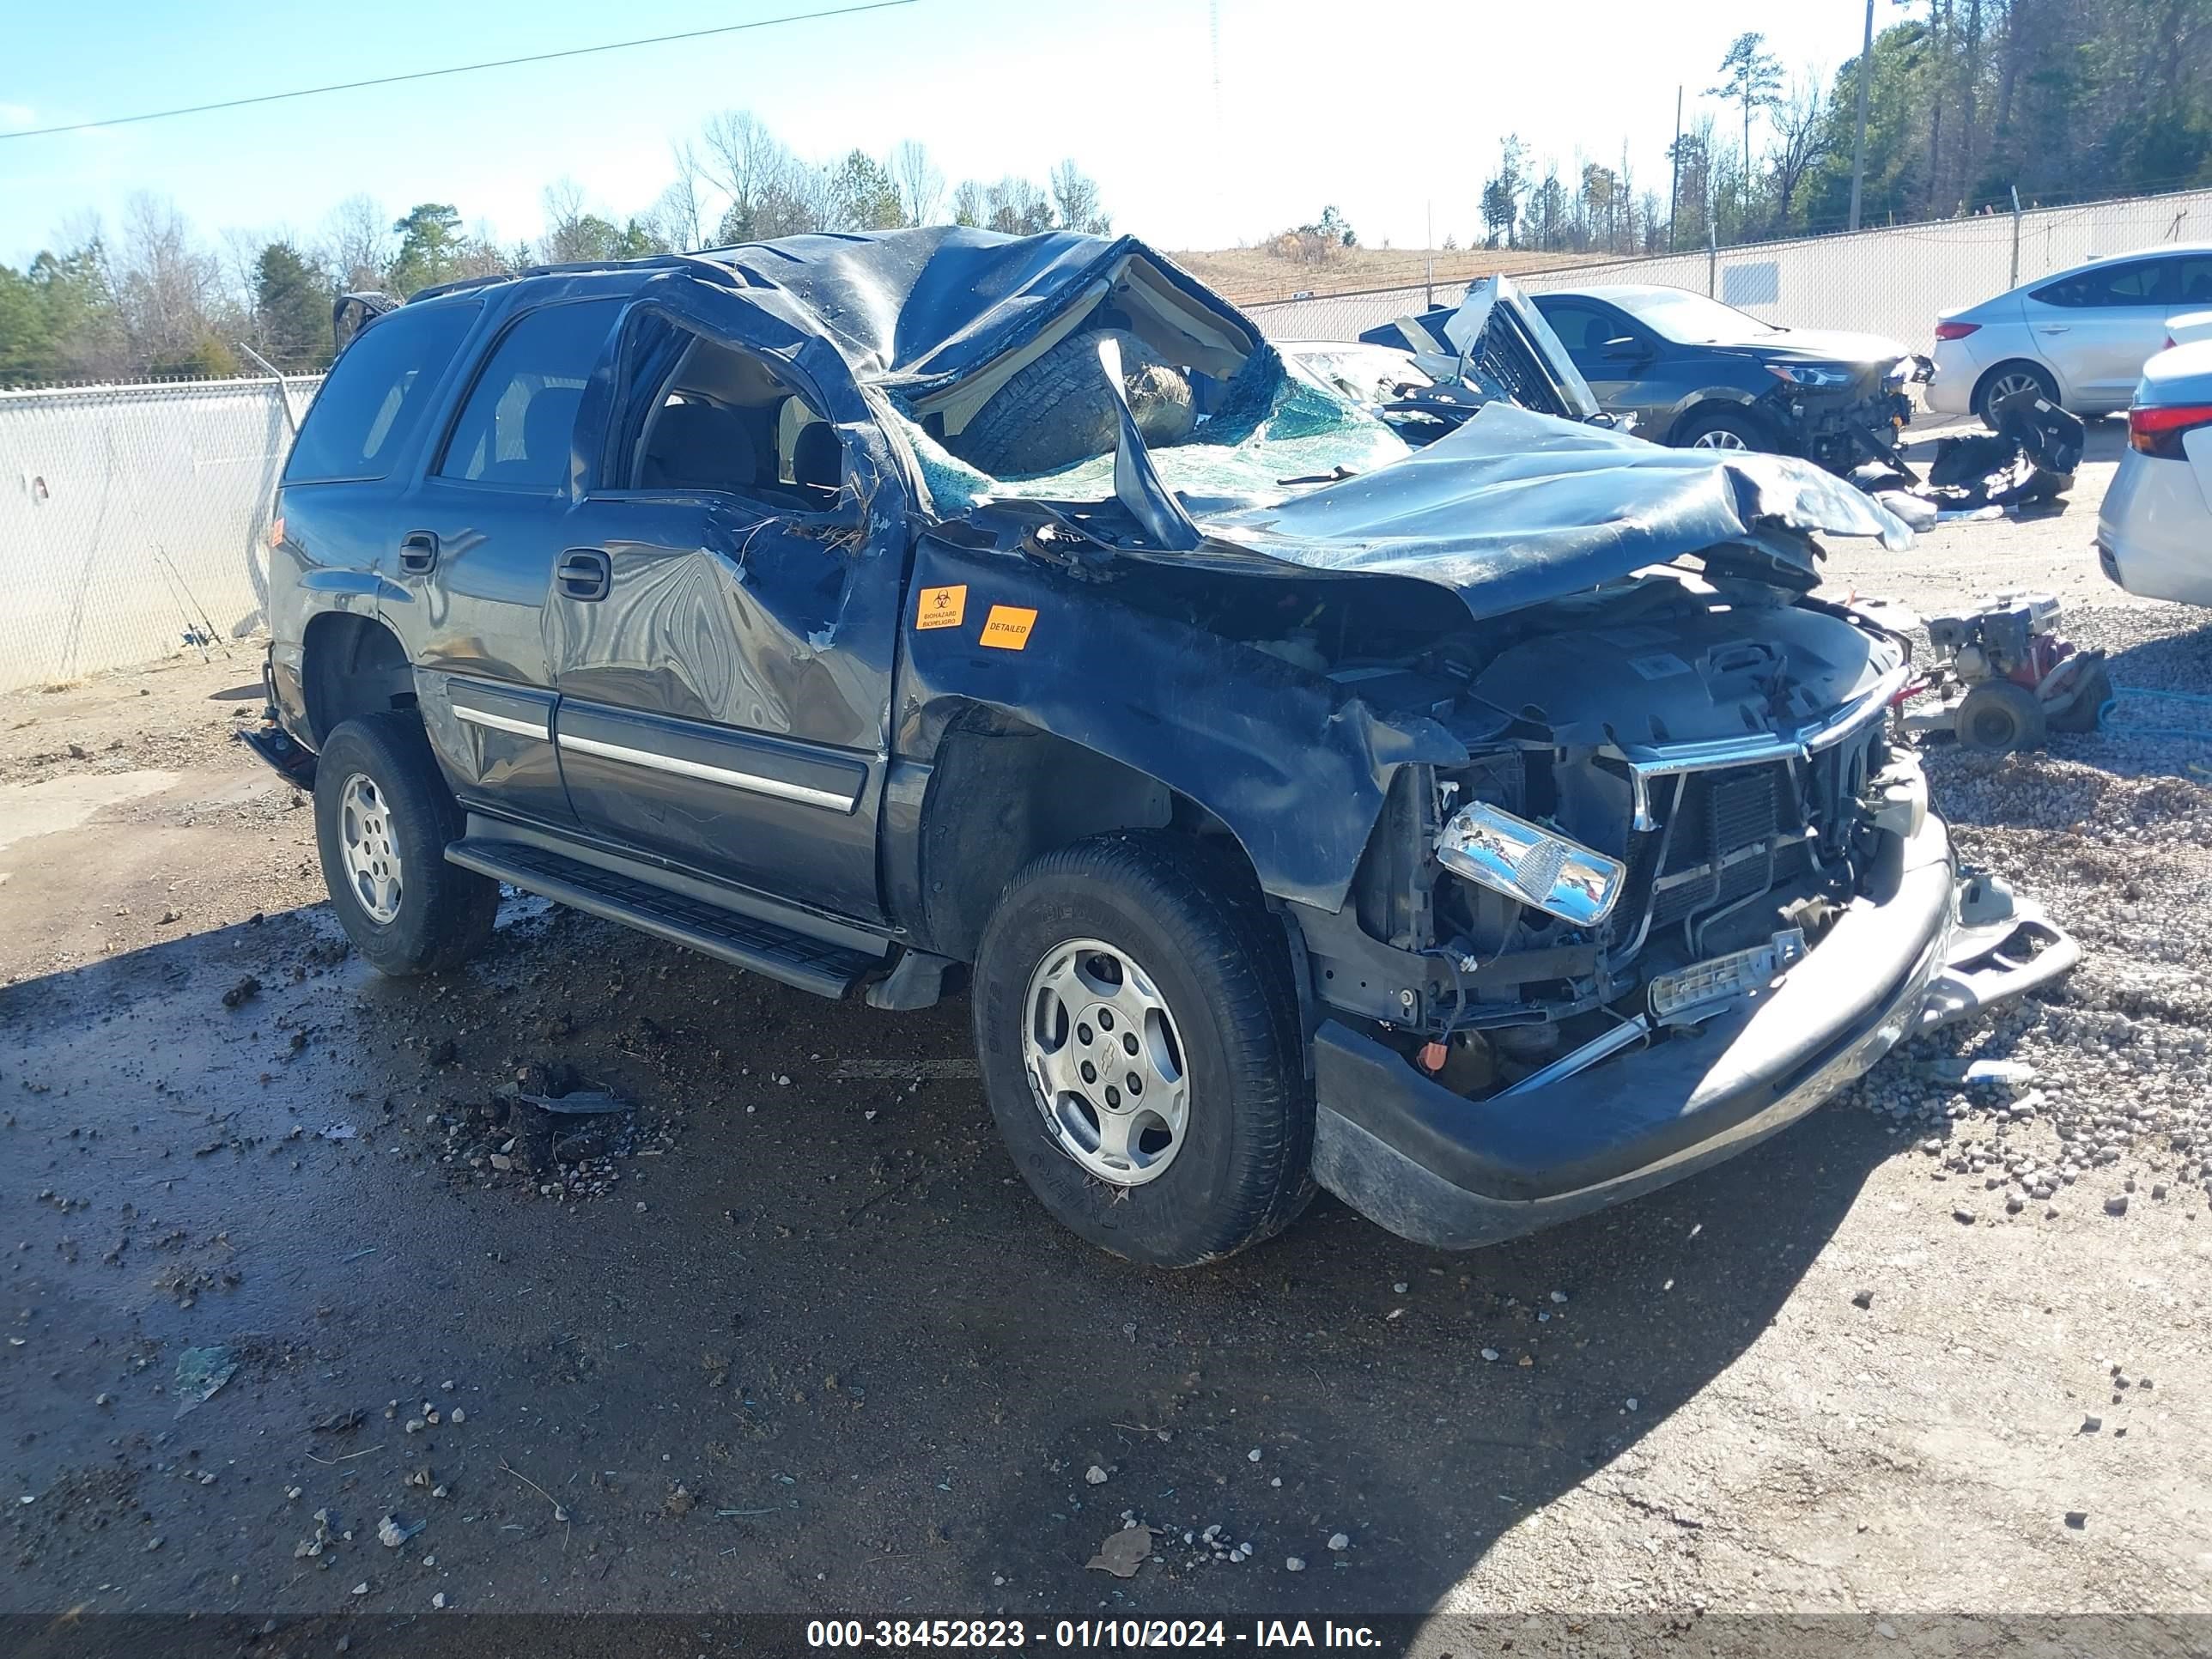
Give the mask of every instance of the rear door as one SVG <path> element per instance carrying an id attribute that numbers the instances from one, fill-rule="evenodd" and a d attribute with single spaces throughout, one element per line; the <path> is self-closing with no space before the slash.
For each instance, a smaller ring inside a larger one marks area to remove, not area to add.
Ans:
<path id="1" fill-rule="evenodd" d="M 571 816 L 551 737 L 555 682 L 545 645 L 544 601 L 575 502 L 576 434 L 585 386 L 610 343 L 624 301 L 605 296 L 554 299 L 494 318 L 495 334 L 418 485 L 404 501 L 394 585 L 405 600 L 388 606 L 410 652 L 426 724 L 462 801 L 507 816 L 563 824 Z"/>
<path id="2" fill-rule="evenodd" d="M 442 388 L 481 310 L 477 301 L 457 298 L 396 308 L 353 338 L 325 376 L 288 458 L 277 497 L 270 597 L 273 669 L 285 685 L 279 702 L 301 708 L 305 634 L 309 617 L 333 611 L 368 617 L 379 614 L 379 594 L 396 570 L 400 530 L 396 504 L 442 400 Z"/>
<path id="3" fill-rule="evenodd" d="M 698 285 L 702 293 L 640 302 L 624 328 L 615 380 L 618 397 L 594 484 L 576 509 L 550 577 L 545 620 L 557 690 L 559 746 L 569 797 L 582 829 L 605 842 L 848 920 L 881 916 L 876 855 L 878 804 L 888 756 L 890 673 L 906 545 L 902 484 L 881 469 L 883 442 L 860 394 L 836 355 L 736 295 Z"/>
<path id="4" fill-rule="evenodd" d="M 2118 261 L 2084 270 L 2029 290 L 2023 299 L 2023 313 L 2036 353 L 2057 373 L 2063 400 L 2086 413 L 2125 408 L 2145 361 L 2164 345 L 2166 319 L 2179 291 L 2179 260 L 2170 256 Z"/>

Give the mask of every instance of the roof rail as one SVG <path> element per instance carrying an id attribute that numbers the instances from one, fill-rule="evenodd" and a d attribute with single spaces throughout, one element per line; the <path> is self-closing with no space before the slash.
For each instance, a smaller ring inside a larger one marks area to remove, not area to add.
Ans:
<path id="1" fill-rule="evenodd" d="M 408 297 L 407 304 L 490 284 L 549 276 L 579 275 L 642 269 L 685 270 L 730 287 L 745 285 L 730 268 L 693 253 L 648 255 L 628 259 L 575 261 L 549 264 L 465 277 L 420 289 Z"/>

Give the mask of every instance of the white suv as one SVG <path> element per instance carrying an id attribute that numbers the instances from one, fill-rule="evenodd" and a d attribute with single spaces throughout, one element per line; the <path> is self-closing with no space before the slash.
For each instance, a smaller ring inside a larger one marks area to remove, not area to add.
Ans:
<path id="1" fill-rule="evenodd" d="M 1925 397 L 1935 413 L 1988 415 L 1991 401 L 2030 386 L 2066 408 L 2086 416 L 2125 410 L 2147 360 L 2167 343 L 2167 319 L 2175 313 L 2212 307 L 2212 244 L 2173 245 L 2098 260 L 2034 281 L 1977 305 L 1942 313 L 1936 330 L 1936 372 Z"/>

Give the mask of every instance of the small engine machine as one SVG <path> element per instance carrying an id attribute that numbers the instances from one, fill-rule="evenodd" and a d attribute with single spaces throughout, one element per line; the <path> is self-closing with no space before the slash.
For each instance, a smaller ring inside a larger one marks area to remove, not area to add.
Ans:
<path id="1" fill-rule="evenodd" d="M 1951 732 L 1966 748 L 1994 755 L 2040 745 L 2049 731 L 2091 732 L 2113 693 L 2102 651 L 2078 649 L 2058 635 L 2059 601 L 2049 593 L 2020 592 L 1992 595 L 1965 614 L 1928 618 L 1934 661 L 1904 710 L 1906 727 L 1916 732 Z"/>

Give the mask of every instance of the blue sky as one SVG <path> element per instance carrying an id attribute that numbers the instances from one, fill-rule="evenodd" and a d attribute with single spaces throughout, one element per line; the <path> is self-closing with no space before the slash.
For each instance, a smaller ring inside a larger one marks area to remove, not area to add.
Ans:
<path id="1" fill-rule="evenodd" d="M 1231 246 L 1340 205 L 1366 242 L 1419 246 L 1431 203 L 1437 240 L 1477 228 L 1476 196 L 1504 132 L 1518 130 L 1537 155 L 1619 162 L 1625 137 L 1638 185 L 1662 190 L 1678 80 L 1697 98 L 1735 33 L 1758 27 L 1790 70 L 1828 73 L 1859 44 L 1860 0 L 1219 0 L 1221 54 L 1218 122 L 1206 0 L 922 0 L 893 11 L 105 131 L 0 142 L 0 261 L 18 264 L 88 211 L 113 226 L 134 190 L 169 197 L 210 239 L 228 230 L 312 234 L 339 198 L 366 191 L 394 216 L 416 201 L 447 201 L 508 241 L 537 234 L 544 185 L 573 177 L 594 208 L 617 216 L 645 207 L 670 179 L 669 146 L 714 110 L 748 106 L 811 158 L 921 139 L 950 179 L 1046 171 L 1068 155 L 1099 180 L 1117 225 L 1164 246 Z M 645 7 L 568 0 L 388 0 L 350 10 L 227 1 L 108 0 L 100 5 L 11 7 L 0 64 L 0 131 L 804 11 L 823 0 L 661 0 Z"/>

